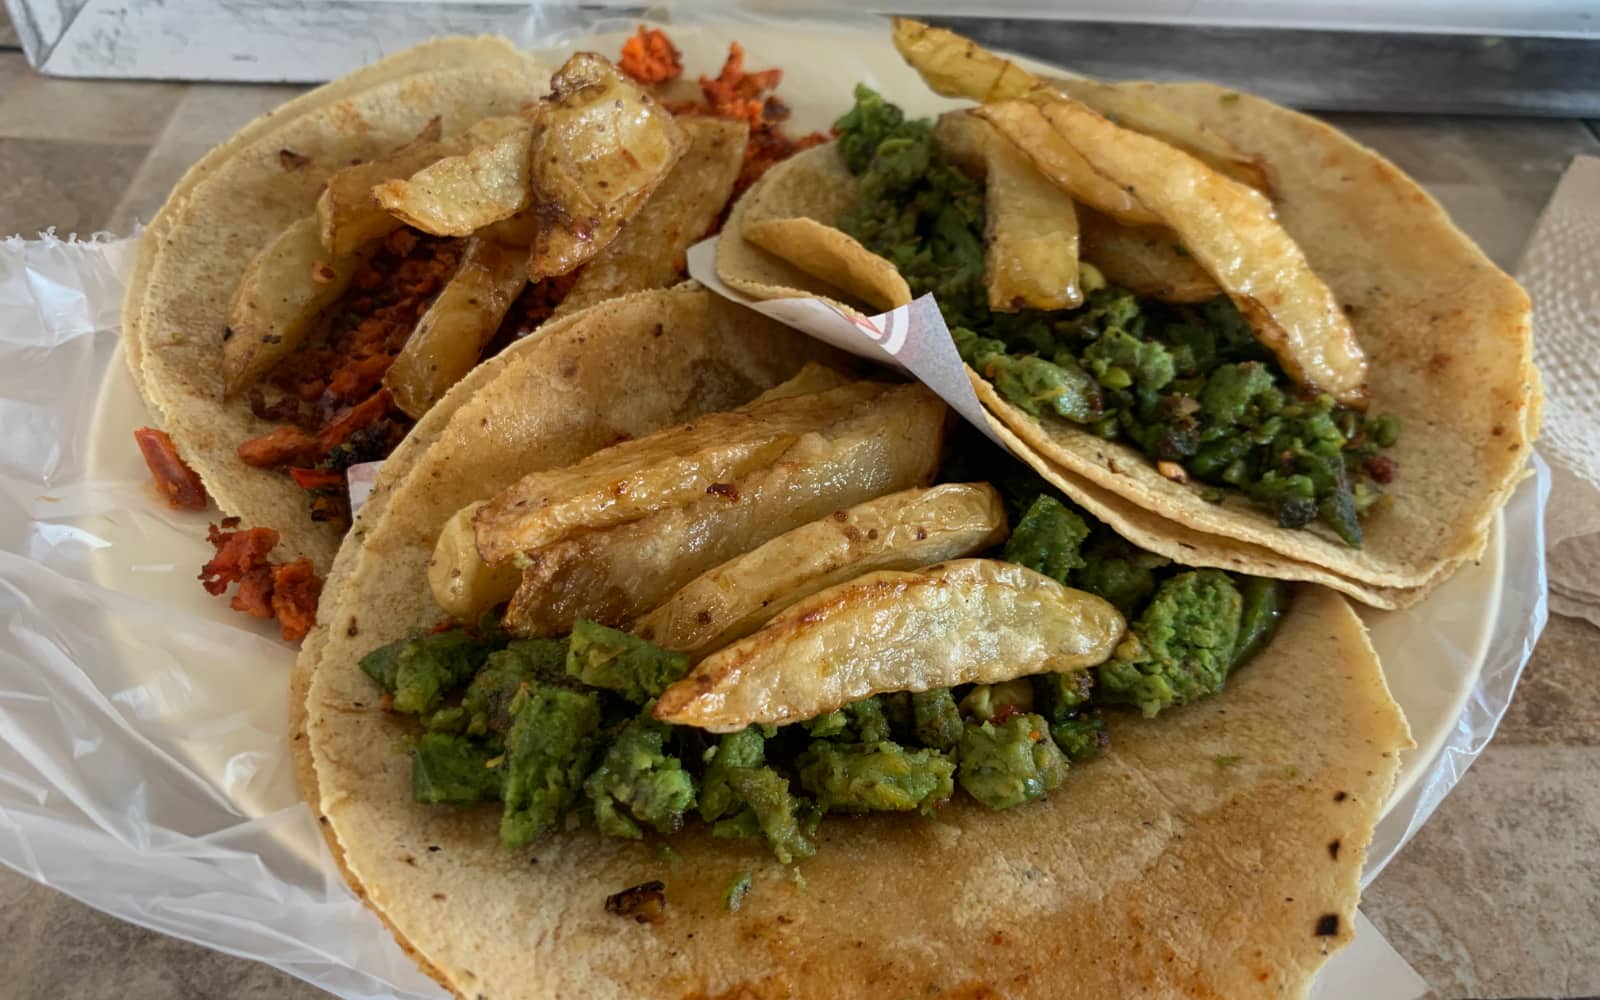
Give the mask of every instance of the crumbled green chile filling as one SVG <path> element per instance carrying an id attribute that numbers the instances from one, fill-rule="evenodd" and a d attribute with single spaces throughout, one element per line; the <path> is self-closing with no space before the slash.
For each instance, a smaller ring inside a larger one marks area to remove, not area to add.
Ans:
<path id="1" fill-rule="evenodd" d="M 1131 630 L 1110 661 L 1093 670 L 870 697 L 815 719 L 781 728 L 765 726 L 719 736 L 656 721 L 649 712 L 657 696 L 688 671 L 688 659 L 615 629 L 584 621 L 563 639 L 513 640 L 490 623 L 423 634 L 379 648 L 362 659 L 361 668 L 387 693 L 393 710 L 418 717 L 422 730 L 409 742 L 414 797 L 419 803 L 456 806 L 501 802 L 501 839 L 509 848 L 531 844 L 558 830 L 587 825 L 603 835 L 630 838 L 673 833 L 697 816 L 720 838 L 762 838 L 784 864 L 812 856 L 817 825 L 825 813 L 934 812 L 961 790 L 990 809 L 1010 808 L 1045 795 L 1065 781 L 1070 765 L 1091 758 L 1109 745 L 1102 708 L 1133 705 L 1149 716 L 1219 691 L 1229 674 L 1270 640 L 1287 597 L 1276 581 L 1180 567 L 1136 548 L 1074 507 L 1029 470 L 962 430 L 939 478 L 948 481 L 991 481 L 1003 493 L 1014 530 L 997 555 L 1106 598 L 1128 615 Z"/>
<path id="2" fill-rule="evenodd" d="M 855 106 L 837 122 L 839 151 L 860 185 L 861 202 L 839 220 L 840 227 L 895 264 L 915 294 L 934 293 L 962 358 L 989 380 L 1003 397 L 1030 415 L 1063 418 L 1105 438 L 1125 441 L 1156 461 L 1175 463 L 1191 478 L 1216 488 L 1234 488 L 1273 513 L 1282 527 L 1299 529 L 1319 520 L 1352 547 L 1363 541 L 1359 518 L 1376 503 L 1397 465 L 1379 452 L 1395 443 L 1400 427 L 1392 415 L 1368 416 L 1295 387 L 1226 296 L 1195 306 L 1167 305 L 1112 286 L 1093 290 L 1081 308 L 1058 312 L 991 313 L 987 306 L 983 261 L 984 197 L 983 186 L 943 158 L 928 120 L 907 120 L 899 109 L 865 86 L 857 86 Z"/>

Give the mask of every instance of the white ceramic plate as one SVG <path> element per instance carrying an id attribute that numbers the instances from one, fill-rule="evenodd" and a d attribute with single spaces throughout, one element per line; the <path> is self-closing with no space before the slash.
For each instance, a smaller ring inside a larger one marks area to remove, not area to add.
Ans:
<path id="1" fill-rule="evenodd" d="M 1418 747 L 1406 755 L 1392 803 L 1413 786 L 1451 731 L 1479 675 L 1498 608 L 1504 549 L 1503 532 L 1498 519 L 1483 561 L 1465 568 L 1421 606 L 1405 612 L 1364 612 L 1392 690 L 1410 722 Z M 780 64 L 786 71 L 780 93 L 792 109 L 794 130 L 825 129 L 850 104 L 853 85 L 863 78 L 912 114 L 933 114 L 957 104 L 932 95 L 893 53 L 885 37 L 850 27 L 805 34 L 754 23 L 714 28 L 677 25 L 671 31 L 691 70 L 715 73 L 731 36 L 743 42 L 751 69 Z M 225 600 L 207 596 L 195 577 L 212 550 L 204 540 L 206 523 L 220 516 L 214 512 L 175 517 L 170 526 L 130 519 L 102 524 L 99 534 L 108 543 L 91 557 L 95 581 L 109 588 L 153 600 L 205 619 L 272 637 L 277 628 L 229 610 Z M 99 395 L 89 447 L 90 476 L 106 481 L 136 481 L 147 475 L 129 431 L 151 421 L 119 356 L 107 372 Z M 288 782 L 234 782 L 229 772 L 229 756 L 198 741 L 187 747 L 193 767 L 214 779 L 247 814 L 260 815 L 293 803 L 293 788 Z M 238 709 L 264 727 L 286 728 L 286 699 L 262 699 L 260 686 L 241 689 Z M 280 655 L 260 657 L 261 663 L 248 665 L 255 677 L 286 677 L 295 651 L 285 643 Z M 154 676 L 158 664 L 123 663 L 131 687 Z M 616 52 L 624 35 L 608 33 L 586 39 L 583 48 Z M 191 669 L 205 671 L 211 664 L 195 662 Z"/>

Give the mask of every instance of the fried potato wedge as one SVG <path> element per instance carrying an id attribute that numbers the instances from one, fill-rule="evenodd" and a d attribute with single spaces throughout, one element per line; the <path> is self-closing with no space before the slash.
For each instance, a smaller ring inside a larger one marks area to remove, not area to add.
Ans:
<path id="1" fill-rule="evenodd" d="M 574 534 L 603 529 L 636 520 L 662 508 L 690 502 L 753 471 L 770 467 L 805 434 L 823 432 L 847 419 L 862 403 L 882 397 L 891 387 L 886 384 L 861 381 L 816 394 L 757 402 L 742 408 L 705 415 L 693 422 L 600 450 L 572 466 L 529 474 L 490 500 L 476 517 L 478 552 L 490 564 L 555 543 Z"/>
<path id="2" fill-rule="evenodd" d="M 708 233 L 730 198 L 742 165 L 749 129 L 745 123 L 700 116 L 677 119 L 687 143 L 685 151 L 662 182 L 611 243 L 586 264 L 552 317 L 556 317 L 629 292 L 673 285 L 684 272 L 686 250 Z"/>
<path id="3" fill-rule="evenodd" d="M 1251 324 L 1256 335 L 1298 384 L 1327 392 L 1345 404 L 1364 409 L 1367 399 L 1367 361 L 1349 321 L 1327 285 L 1312 271 L 1302 249 L 1276 220 L 1270 201 L 1256 190 L 1228 179 L 1194 158 L 1158 140 L 1121 128 L 1074 100 L 1039 108 L 1054 128 L 1102 173 L 1130 190 L 1162 220 L 1191 255 L 1220 284 Z"/>
<path id="4" fill-rule="evenodd" d="M 495 606 L 510 599 L 521 582 L 522 572 L 514 557 L 491 565 L 482 559 L 477 547 L 475 517 L 486 501 L 469 504 L 451 518 L 440 535 L 429 563 L 429 583 L 437 604 L 450 615 L 461 620 L 475 620 Z M 815 362 L 809 362 L 788 380 L 768 390 L 745 407 L 749 408 L 768 401 L 824 392 L 851 381 L 842 373 Z"/>
<path id="5" fill-rule="evenodd" d="M 883 259 L 840 230 L 809 218 L 773 218 L 747 222 L 742 234 L 749 242 L 781 258 L 872 308 L 888 311 L 911 302 L 910 288 L 898 271 L 885 265 Z"/>
<path id="6" fill-rule="evenodd" d="M 986 181 L 985 273 L 989 307 L 995 311 L 1016 311 L 1026 308 L 1048 310 L 1072 308 L 1082 304 L 1082 291 L 1079 286 L 1077 213 L 1071 196 L 1044 177 L 1026 155 L 985 121 L 968 111 L 953 111 L 940 116 L 933 132 L 943 154 L 961 169 Z"/>
<path id="7" fill-rule="evenodd" d="M 333 254 L 347 254 L 403 226 L 405 222 L 385 209 L 374 196 L 373 188 L 383 182 L 404 180 L 442 159 L 463 154 L 476 146 L 492 142 L 526 125 L 521 116 L 502 116 L 482 120 L 465 131 L 446 139 L 441 138 L 440 118 L 433 118 L 414 140 L 383 159 L 357 163 L 336 172 L 329 178 L 316 204 L 323 245 Z"/>
<path id="8" fill-rule="evenodd" d="M 1123 127 L 1162 141 L 1188 153 L 1229 178 L 1270 195 L 1269 179 L 1262 160 L 1239 150 L 1220 136 L 1191 119 L 1143 96 L 1125 84 L 1109 83 L 1080 77 L 1052 81 L 1062 92 Z"/>
<path id="9" fill-rule="evenodd" d="M 552 78 L 552 97 L 542 111 L 532 150 L 533 207 L 540 224 L 529 261 L 529 280 L 567 274 L 606 248 L 666 177 L 688 145 L 673 116 L 605 59 L 592 53 L 577 53 Z"/>
<path id="10" fill-rule="evenodd" d="M 744 409 L 774 400 L 825 392 L 851 382 L 851 378 L 843 372 L 818 362 L 807 362 L 794 376 L 764 392 L 744 407 Z"/>
<path id="11" fill-rule="evenodd" d="M 909 18 L 895 17 L 892 21 L 892 39 L 897 51 L 933 91 L 941 96 L 965 98 L 982 104 L 1041 96 L 1048 99 L 1057 93 L 1049 84 L 1012 62 L 953 32 Z"/>
<path id="12" fill-rule="evenodd" d="M 320 241 L 318 221 L 313 215 L 294 223 L 258 253 L 244 272 L 230 302 L 223 346 L 224 397 L 235 397 L 302 344 L 323 309 L 340 297 L 364 258 L 361 254 L 332 258 Z"/>
<path id="13" fill-rule="evenodd" d="M 468 239 L 458 269 L 431 304 L 384 375 L 382 384 L 391 391 L 395 404 L 414 419 L 419 419 L 446 391 L 476 365 L 483 350 L 496 333 L 506 313 L 526 283 L 526 249 L 506 246 L 478 236 Z"/>
<path id="14" fill-rule="evenodd" d="M 1182 246 L 1178 236 L 1162 226 L 1126 226 L 1091 210 L 1079 209 L 1080 257 L 1095 266 L 1110 283 L 1126 288 L 1138 295 L 1172 303 L 1191 303 L 1204 302 L 1223 294 L 1221 287 Z"/>
<path id="15" fill-rule="evenodd" d="M 321 242 L 327 251 L 334 254 L 347 254 L 401 227 L 404 223 L 381 206 L 373 196 L 372 189 L 379 183 L 408 177 L 441 158 L 462 152 L 459 142 L 441 143 L 442 127 L 440 118 L 436 115 L 414 139 L 384 159 L 360 162 L 336 171 L 326 182 L 316 204 Z"/>
<path id="16" fill-rule="evenodd" d="M 917 572 L 874 572 L 817 593 L 797 603 L 755 633 L 703 659 L 690 673 L 663 693 L 654 710 L 656 719 L 718 732 L 733 732 L 753 724 L 782 724 L 814 718 L 876 693 L 925 690 L 967 683 L 995 683 L 1037 673 L 1074 671 L 1105 662 L 1125 632 L 1126 622 L 1110 603 L 1018 565 L 992 560 L 970 559 L 938 564 Z"/>
<path id="17" fill-rule="evenodd" d="M 557 635 L 569 631 L 575 621 L 586 618 L 622 626 L 657 606 L 700 574 L 791 529 L 872 498 L 930 482 L 938 465 L 946 413 L 941 400 L 919 384 L 895 387 L 858 405 L 853 415 L 825 431 L 804 434 L 772 464 L 726 483 L 716 483 L 686 505 L 662 508 L 638 520 L 609 529 L 582 533 L 525 555 L 523 578 L 504 619 L 509 630 L 522 635 Z"/>
<path id="18" fill-rule="evenodd" d="M 659 646 L 683 652 L 695 660 L 756 630 L 769 619 L 805 597 L 873 571 L 912 569 L 982 551 L 1004 540 L 1008 527 L 1003 499 L 991 485 L 952 483 L 891 494 L 835 513 L 785 533 L 699 576 L 635 624 L 634 632 Z"/>
<path id="19" fill-rule="evenodd" d="M 477 553 L 473 519 L 482 501 L 463 508 L 446 522 L 428 564 L 428 584 L 437 604 L 447 614 L 459 620 L 474 621 L 495 605 L 510 599 L 521 581 L 521 569 L 510 561 L 491 566 L 480 559 Z"/>
<path id="20" fill-rule="evenodd" d="M 1079 229 L 1075 207 L 1070 195 L 1044 177 L 1029 157 L 1003 136 L 995 134 L 986 145 L 986 209 L 985 264 L 988 304 L 993 311 L 1014 312 L 1024 309 L 1057 310 L 1081 306 L 1083 298 L 1079 282 Z"/>
<path id="21" fill-rule="evenodd" d="M 509 218 L 528 205 L 531 179 L 530 151 L 534 133 L 534 122 L 519 116 L 509 116 L 504 132 L 461 153 L 439 159 L 405 179 L 390 179 L 372 187 L 372 195 L 381 208 L 407 224 L 428 233 L 443 236 L 467 236 L 488 225 Z"/>
<path id="22" fill-rule="evenodd" d="M 1079 150 L 1057 133 L 1035 104 L 1024 101 L 1009 101 L 976 108 L 972 113 L 987 121 L 1031 158 L 1040 172 L 1079 203 L 1130 225 L 1159 224 L 1159 218 L 1128 191 L 1097 171 Z"/>
<path id="23" fill-rule="evenodd" d="M 1087 78 L 1045 79 L 951 31 L 906 18 L 894 18 L 892 37 L 898 52 L 935 92 L 947 97 L 962 97 L 984 104 L 1020 100 L 1046 104 L 1068 95 L 1125 127 L 1178 147 L 1237 181 L 1267 192 L 1267 176 L 1260 160 L 1236 149 L 1230 142 L 1189 118 L 1146 98 L 1126 85 L 1097 81 Z"/>

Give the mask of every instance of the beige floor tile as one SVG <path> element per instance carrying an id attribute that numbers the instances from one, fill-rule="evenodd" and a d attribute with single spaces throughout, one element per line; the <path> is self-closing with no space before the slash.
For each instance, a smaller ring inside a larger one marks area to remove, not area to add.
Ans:
<path id="1" fill-rule="evenodd" d="M 185 84 L 57 79 L 29 73 L 9 85 L 0 99 L 0 137 L 134 144 L 148 146 L 159 136 L 187 87 Z"/>
<path id="2" fill-rule="evenodd" d="M 22 139 L 0 137 L 0 206 L 6 206 L 0 217 L 0 236 L 18 233 L 30 236 L 53 225 L 61 236 L 75 231 L 83 236 L 105 227 L 130 178 L 146 153 L 144 148 L 128 145 Z"/>
<path id="3" fill-rule="evenodd" d="M 1552 615 L 1542 640 L 1528 666 L 1496 738 L 1498 745 L 1555 745 L 1600 747 L 1600 670 L 1596 670 L 1600 652 L 1600 630 L 1581 619 Z"/>
<path id="4" fill-rule="evenodd" d="M 1600 748 L 1521 747 L 1496 743 L 1481 757 L 1427 825 L 1379 878 L 1363 900 L 1363 910 L 1441 997 L 1582 997 L 1600 994 L 1600 869 L 1595 863 L 1595 845 L 1600 844 Z"/>
<path id="5" fill-rule="evenodd" d="M 8 943 L 3 995 L 20 998 L 67 997 L 95 1000 L 109 998 L 191 1000 L 326 1000 L 327 994 L 278 971 L 123 923 L 0 867 L 0 929 Z"/>
<path id="6" fill-rule="evenodd" d="M 0 51 L 0 95 L 4 95 L 15 81 L 32 72 L 20 50 Z"/>
<path id="7" fill-rule="evenodd" d="M 4 5 L 0 3 L 0 48 L 15 47 L 19 45 L 17 34 L 8 12 Z"/>

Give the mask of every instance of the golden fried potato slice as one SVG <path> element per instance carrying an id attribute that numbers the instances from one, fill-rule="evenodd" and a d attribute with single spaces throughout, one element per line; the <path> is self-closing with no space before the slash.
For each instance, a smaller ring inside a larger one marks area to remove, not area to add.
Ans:
<path id="1" fill-rule="evenodd" d="M 1226 178 L 1194 158 L 1162 142 L 1118 126 L 1073 100 L 1044 106 L 1041 111 L 1060 135 L 1078 149 L 1098 171 L 1134 192 L 1172 231 L 1186 250 L 1220 284 L 1250 322 L 1257 338 L 1273 352 L 1285 370 L 1298 384 L 1327 392 L 1346 405 L 1365 407 L 1367 399 L 1367 361 L 1351 325 L 1331 291 L 1311 269 L 1302 250 L 1276 220 L 1270 201 L 1256 190 Z"/>
<path id="2" fill-rule="evenodd" d="M 1079 221 L 1081 233 L 1080 254 L 1082 259 L 1094 265 L 1110 283 L 1126 288 L 1138 295 L 1172 303 L 1191 303 L 1204 302 L 1223 294 L 1222 289 L 1188 252 L 1173 231 L 1160 226 L 1127 226 L 1089 209 L 1080 209 Z"/>
<path id="3" fill-rule="evenodd" d="M 817 394 L 757 402 L 743 408 L 704 415 L 696 421 L 602 449 L 572 466 L 532 473 L 498 494 L 483 507 L 476 519 L 479 556 L 493 564 L 573 536 L 634 521 L 664 507 L 684 504 L 753 471 L 770 466 L 805 434 L 823 432 L 847 418 L 861 403 L 880 398 L 893 387 L 863 380 Z"/>
<path id="4" fill-rule="evenodd" d="M 491 566 L 478 558 L 473 520 L 483 501 L 465 506 L 446 522 L 428 564 L 428 584 L 437 604 L 448 615 L 462 621 L 475 621 L 489 609 L 511 597 L 520 582 L 521 570 L 512 560 Z"/>
<path id="5" fill-rule="evenodd" d="M 535 123 L 519 116 L 509 116 L 504 132 L 456 155 L 441 158 L 406 178 L 386 180 L 372 187 L 372 196 L 382 209 L 421 231 L 440 236 L 467 236 L 484 227 L 514 215 L 529 204 L 530 152 Z"/>
<path id="6" fill-rule="evenodd" d="M 1004 540 L 1008 527 L 1003 499 L 991 485 L 952 483 L 891 494 L 835 513 L 785 533 L 699 576 L 635 624 L 634 632 L 657 645 L 686 653 L 694 660 L 752 632 L 780 612 L 807 596 L 873 571 L 912 569 L 982 551 Z"/>
<path id="7" fill-rule="evenodd" d="M 742 409 L 746 409 L 770 401 L 825 392 L 851 382 L 851 378 L 844 373 L 818 362 L 807 362 L 794 376 L 764 392 Z"/>
<path id="8" fill-rule="evenodd" d="M 749 130 L 745 123 L 700 116 L 678 118 L 687 143 L 686 150 L 659 186 L 610 244 L 590 260 L 553 314 L 553 318 L 626 293 L 674 284 L 684 272 L 686 249 L 707 234 L 729 200 L 741 168 Z"/>
<path id="9" fill-rule="evenodd" d="M 700 574 L 793 528 L 869 499 L 929 482 L 938 466 L 946 413 L 939 398 L 918 383 L 893 388 L 858 405 L 852 414 L 824 431 L 802 434 L 775 462 L 728 482 L 714 483 L 685 505 L 662 508 L 640 519 L 605 530 L 586 532 L 525 554 L 523 580 L 504 618 L 508 629 L 522 635 L 558 635 L 569 631 L 575 621 L 586 618 L 621 626 L 657 606 Z"/>
<path id="10" fill-rule="evenodd" d="M 1057 133 L 1035 104 L 1024 101 L 1010 101 L 978 107 L 972 112 L 988 122 L 1031 158 L 1038 170 L 1055 185 L 1072 196 L 1075 201 L 1131 225 L 1157 224 L 1160 219 L 1123 187 L 1099 173 L 1084 157 L 1081 152 Z"/>
<path id="11" fill-rule="evenodd" d="M 374 196 L 373 187 L 387 181 L 404 180 L 443 158 L 462 155 L 474 147 L 492 142 L 526 125 L 526 120 L 518 116 L 502 116 L 482 120 L 465 131 L 446 139 L 441 138 L 440 118 L 434 117 L 414 140 L 384 159 L 357 163 L 336 172 L 329 178 L 316 204 L 323 245 L 333 254 L 347 254 L 405 225 L 404 221 L 388 212 Z"/>
<path id="12" fill-rule="evenodd" d="M 720 732 L 732 732 L 753 724 L 782 724 L 814 718 L 876 693 L 925 690 L 967 683 L 995 683 L 1037 673 L 1074 671 L 1106 661 L 1125 632 L 1125 621 L 1112 604 L 1016 564 L 970 558 L 936 565 L 917 572 L 873 572 L 803 599 L 754 634 L 707 657 L 659 698 L 653 713 L 658 720 Z"/>
<path id="13" fill-rule="evenodd" d="M 494 606 L 510 599 L 520 583 L 522 571 L 513 558 L 491 564 L 484 562 L 478 550 L 474 522 L 476 514 L 487 502 L 481 501 L 469 505 L 452 517 L 441 534 L 429 563 L 429 584 L 438 605 L 449 614 L 461 620 L 475 620 Z M 848 376 L 816 362 L 809 362 L 788 380 L 768 390 L 741 409 L 747 410 L 769 401 L 824 392 L 848 383 Z"/>
<path id="14" fill-rule="evenodd" d="M 1190 154 L 1229 178 L 1270 195 L 1269 179 L 1261 158 L 1243 153 L 1220 136 L 1191 119 L 1143 96 L 1126 84 L 1109 83 L 1080 77 L 1052 81 L 1062 92 L 1123 127 L 1159 140 Z"/>
<path id="15" fill-rule="evenodd" d="M 1026 99 L 1039 95 L 1049 98 L 1057 95 L 1055 90 L 1033 74 L 957 33 L 908 18 L 898 17 L 892 19 L 892 40 L 898 52 L 932 90 L 941 96 L 965 98 L 984 104 L 999 101 Z"/>
<path id="16" fill-rule="evenodd" d="M 318 220 L 313 216 L 294 223 L 257 254 L 245 270 L 230 302 L 223 346 L 223 368 L 224 396 L 230 398 L 243 391 L 301 345 L 323 309 L 340 296 L 364 258 L 360 253 L 334 258 L 321 244 Z"/>
<path id="17" fill-rule="evenodd" d="M 1045 80 L 958 34 L 906 18 L 893 19 L 893 42 L 904 59 L 936 93 L 951 97 L 963 97 L 984 104 L 1020 100 L 1047 104 L 1069 95 L 1129 129 L 1157 138 L 1193 155 L 1233 179 L 1267 191 L 1267 177 L 1262 163 L 1195 121 L 1144 97 L 1127 85 L 1101 82 L 1082 77 Z"/>
<path id="18" fill-rule="evenodd" d="M 604 250 L 665 178 L 688 145 L 673 116 L 605 59 L 592 53 L 577 53 L 552 78 L 552 96 L 543 109 L 532 153 L 533 208 L 540 224 L 529 263 L 530 280 L 566 274 Z"/>
<path id="19" fill-rule="evenodd" d="M 436 115 L 411 142 L 401 147 L 385 159 L 357 163 L 339 170 L 329 177 L 317 201 L 316 209 L 322 244 L 329 253 L 346 254 L 401 227 L 405 223 L 382 208 L 373 196 L 372 187 L 385 181 L 406 178 L 445 156 L 462 152 L 458 142 L 441 143 L 442 127 L 440 118 Z"/>
<path id="20" fill-rule="evenodd" d="M 499 328 L 506 312 L 526 283 L 526 248 L 509 247 L 488 239 L 473 237 L 468 240 L 457 270 L 431 304 L 384 375 L 382 384 L 391 391 L 395 404 L 414 419 L 419 419 L 444 393 L 477 364 L 480 355 Z"/>
<path id="21" fill-rule="evenodd" d="M 985 272 L 988 303 L 992 311 L 1013 312 L 1023 309 L 1060 310 L 1083 304 L 1078 278 L 1079 234 L 1075 207 L 1070 195 L 1044 177 L 1030 159 L 989 123 L 965 110 L 942 114 L 935 127 L 935 137 L 945 155 L 964 170 L 984 177 L 986 197 Z"/>

